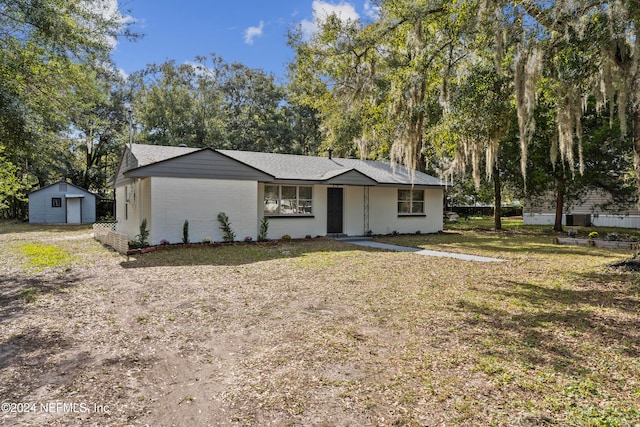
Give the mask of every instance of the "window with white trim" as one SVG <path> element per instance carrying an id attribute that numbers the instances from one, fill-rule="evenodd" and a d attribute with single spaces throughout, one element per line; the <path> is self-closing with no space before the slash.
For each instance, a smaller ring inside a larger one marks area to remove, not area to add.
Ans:
<path id="1" fill-rule="evenodd" d="M 424 190 L 406 190 L 398 189 L 398 215 L 424 215 Z"/>
<path id="2" fill-rule="evenodd" d="M 264 202 L 264 213 L 267 216 L 284 215 L 312 215 L 312 186 L 274 185 L 265 185 Z"/>

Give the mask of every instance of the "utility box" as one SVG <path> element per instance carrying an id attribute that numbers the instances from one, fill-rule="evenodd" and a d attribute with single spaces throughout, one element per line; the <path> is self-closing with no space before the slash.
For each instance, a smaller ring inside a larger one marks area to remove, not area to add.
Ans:
<path id="1" fill-rule="evenodd" d="M 565 221 L 567 226 L 584 226 L 588 227 L 591 226 L 591 214 L 570 214 L 572 215 L 567 214 L 565 217 Z"/>

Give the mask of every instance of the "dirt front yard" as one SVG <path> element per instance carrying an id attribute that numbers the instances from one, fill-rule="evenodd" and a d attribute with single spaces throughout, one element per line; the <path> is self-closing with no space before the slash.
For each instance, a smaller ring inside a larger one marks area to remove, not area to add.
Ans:
<path id="1" fill-rule="evenodd" d="M 502 258 L 508 262 L 488 264 L 373 250 L 325 240 L 304 241 L 270 246 L 245 245 L 217 248 L 206 247 L 155 252 L 127 260 L 89 237 L 90 228 L 3 226 L 0 230 L 0 377 L 1 425 L 70 425 L 250 426 L 499 425 L 639 425 L 640 417 L 640 288 L 637 274 L 614 271 L 606 265 L 625 256 L 624 252 L 552 245 L 549 235 L 462 232 L 395 240 L 431 249 L 441 249 Z"/>

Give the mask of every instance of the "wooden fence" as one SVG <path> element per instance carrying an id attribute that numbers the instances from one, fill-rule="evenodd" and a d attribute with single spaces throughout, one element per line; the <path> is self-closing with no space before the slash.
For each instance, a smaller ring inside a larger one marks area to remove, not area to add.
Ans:
<path id="1" fill-rule="evenodd" d="M 116 232 L 116 222 L 98 222 L 93 225 L 94 237 L 103 244 L 112 248 L 118 252 L 124 254 L 126 254 L 129 248 L 128 243 L 129 240 L 127 235 Z"/>

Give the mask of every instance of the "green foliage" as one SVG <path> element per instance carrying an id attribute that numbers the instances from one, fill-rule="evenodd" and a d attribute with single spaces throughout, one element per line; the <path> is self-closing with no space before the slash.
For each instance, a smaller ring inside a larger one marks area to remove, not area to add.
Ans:
<path id="1" fill-rule="evenodd" d="M 183 143 L 189 146 L 290 153 L 315 153 L 318 142 L 320 123 L 313 111 L 294 101 L 289 101 L 285 88 L 276 84 L 274 77 L 259 69 L 253 69 L 238 63 L 228 64 L 220 56 L 212 55 L 210 57 L 198 56 L 193 63 L 177 65 L 173 60 L 157 65 L 153 64 L 131 76 L 134 92 L 134 110 L 141 127 L 141 139 L 153 144 L 172 145 Z"/>
<path id="2" fill-rule="evenodd" d="M 187 244 L 190 242 L 189 237 L 189 224 L 188 220 L 185 220 L 183 225 L 182 242 L 183 244 Z"/>
<path id="3" fill-rule="evenodd" d="M 139 229 L 139 233 L 136 237 L 136 242 L 138 243 L 138 247 L 145 247 L 149 246 L 149 236 L 150 232 L 147 226 L 147 219 L 143 218 L 140 225 Z"/>
<path id="4" fill-rule="evenodd" d="M 231 223 L 227 215 L 223 212 L 218 212 L 217 219 L 219 223 L 219 227 L 223 234 L 223 240 L 226 242 L 234 242 L 236 238 L 235 232 L 231 229 Z"/>
<path id="5" fill-rule="evenodd" d="M 598 238 L 599 234 L 599 233 L 595 231 L 588 233 L 588 238 L 590 239 L 594 239 Z"/>
<path id="6" fill-rule="evenodd" d="M 16 215 L 11 215 L 10 209 L 18 202 L 26 203 L 28 199 L 27 194 L 32 187 L 32 183 L 29 176 L 21 173 L 15 165 L 2 156 L 2 150 L 0 146 L 0 217 L 13 217 Z"/>
<path id="7" fill-rule="evenodd" d="M 288 241 L 292 240 L 291 239 L 291 236 L 288 234 L 284 234 L 281 238 L 281 240 Z"/>
<path id="8" fill-rule="evenodd" d="M 269 222 L 268 217 L 264 216 L 263 216 L 260 222 L 258 234 L 258 241 L 263 242 L 268 240 L 268 236 Z"/>

